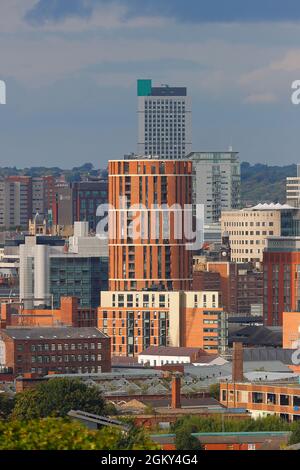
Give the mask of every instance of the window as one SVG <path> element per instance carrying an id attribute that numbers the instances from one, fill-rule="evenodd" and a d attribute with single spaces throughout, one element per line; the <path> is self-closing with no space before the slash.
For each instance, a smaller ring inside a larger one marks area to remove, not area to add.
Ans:
<path id="1" fill-rule="evenodd" d="M 263 393 L 259 392 L 253 392 L 252 395 L 252 402 L 255 403 L 262 403 L 264 402 L 263 397 Z"/>
<path id="2" fill-rule="evenodd" d="M 289 406 L 289 396 L 287 395 L 281 394 L 280 397 L 280 405 L 283 406 Z"/>

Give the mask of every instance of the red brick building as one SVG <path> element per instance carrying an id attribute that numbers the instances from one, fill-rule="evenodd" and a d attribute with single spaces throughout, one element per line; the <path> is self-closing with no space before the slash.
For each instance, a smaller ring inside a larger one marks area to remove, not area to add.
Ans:
<path id="1" fill-rule="evenodd" d="M 208 262 L 198 270 L 197 265 L 193 273 L 193 290 L 198 291 L 220 291 L 224 310 L 230 314 L 242 314 L 247 315 L 251 313 L 251 305 L 258 304 L 263 305 L 263 272 L 253 269 L 251 265 L 246 263 L 240 264 L 224 261 Z"/>
<path id="2" fill-rule="evenodd" d="M 0 306 L 0 328 L 4 328 L 8 326 L 25 326 L 30 327 L 61 326 L 86 327 L 97 327 L 97 310 L 94 308 L 82 308 L 79 304 L 77 297 L 61 297 L 61 303 L 60 308 L 56 309 L 49 308 L 45 309 L 34 308 L 32 309 L 23 309 L 22 305 L 18 303 L 2 303 Z"/>
<path id="3" fill-rule="evenodd" d="M 256 418 L 260 416 L 275 415 L 287 421 L 300 420 L 300 386 L 296 383 L 273 383 L 267 382 L 263 383 L 223 382 L 220 385 L 220 403 L 228 408 L 244 408 L 250 412 L 252 417 Z"/>
<path id="4" fill-rule="evenodd" d="M 27 328 L 23 327 L 15 328 L 12 327 L 0 330 L 0 365 L 12 368 L 14 375 L 29 373 L 44 375 L 52 372 L 63 373 L 89 373 L 110 372 L 111 368 L 110 338 L 97 328 L 87 328 L 59 327 L 49 328 L 45 327 L 41 328 Z"/>
<path id="5" fill-rule="evenodd" d="M 282 326 L 283 322 L 283 312 L 293 312 L 299 311 L 300 307 L 300 237 L 273 237 L 267 240 L 267 245 L 264 251 L 263 259 L 264 271 L 264 324 L 268 326 Z"/>

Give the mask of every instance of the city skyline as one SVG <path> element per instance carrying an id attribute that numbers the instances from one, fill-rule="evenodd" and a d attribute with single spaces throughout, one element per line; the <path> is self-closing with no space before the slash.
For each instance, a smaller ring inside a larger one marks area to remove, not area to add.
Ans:
<path id="1" fill-rule="evenodd" d="M 296 1 L 291 0 L 283 5 L 279 1 L 265 2 L 257 8 L 241 6 L 236 0 L 226 2 L 226 8 L 213 2 L 196 2 L 191 0 L 185 9 L 180 2 L 165 0 L 159 7 L 149 0 L 141 2 L 131 1 L 78 0 L 70 2 L 57 2 L 50 0 L 2 0 L 0 26 L 1 80 L 5 80 L 7 87 L 7 104 L 0 107 L 0 136 L 2 144 L 2 164 L 11 166 L 62 165 L 77 165 L 84 161 L 90 161 L 97 167 L 104 167 L 108 160 L 121 158 L 125 153 L 136 152 L 137 133 L 136 98 L 136 80 L 151 77 L 156 84 L 170 83 L 174 86 L 187 86 L 193 105 L 193 151 L 226 150 L 230 147 L 239 152 L 241 161 L 260 162 L 272 164 L 298 162 L 297 126 L 300 107 L 291 104 L 291 85 L 300 75 L 299 14 Z"/>

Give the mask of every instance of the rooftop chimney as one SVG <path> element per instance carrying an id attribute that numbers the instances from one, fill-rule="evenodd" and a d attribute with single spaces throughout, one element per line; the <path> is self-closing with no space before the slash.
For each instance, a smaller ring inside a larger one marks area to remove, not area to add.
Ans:
<path id="1" fill-rule="evenodd" d="M 233 347 L 232 368 L 232 381 L 235 382 L 243 382 L 244 378 L 243 373 L 243 344 L 240 342 L 236 342 L 234 344 L 233 342 Z"/>
<path id="2" fill-rule="evenodd" d="M 174 409 L 181 408 L 181 395 L 180 397 L 181 391 L 181 379 L 180 375 L 177 374 L 172 377 L 172 393 L 171 408 Z"/>

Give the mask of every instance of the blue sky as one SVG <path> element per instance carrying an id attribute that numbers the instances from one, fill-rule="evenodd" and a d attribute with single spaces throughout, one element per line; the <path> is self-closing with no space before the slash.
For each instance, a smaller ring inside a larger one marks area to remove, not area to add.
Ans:
<path id="1" fill-rule="evenodd" d="M 300 161 L 298 138 L 300 122 L 300 106 L 291 105 L 291 82 L 300 78 L 300 8 L 297 0 L 266 0 L 247 2 L 239 0 L 159 0 L 0 0 L 0 79 L 5 79 L 7 86 L 7 106 L 0 106 L 1 165 L 15 165 L 19 167 L 38 165 L 59 165 L 65 168 L 90 161 L 97 167 L 104 167 L 108 159 L 118 158 L 136 149 L 137 120 L 136 113 L 136 78 L 152 78 L 155 84 L 186 85 L 193 102 L 193 150 L 226 150 L 230 145 L 239 152 L 242 161 L 282 164 Z"/>

